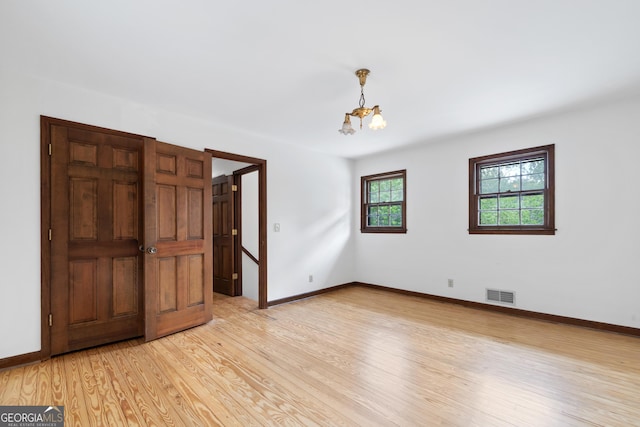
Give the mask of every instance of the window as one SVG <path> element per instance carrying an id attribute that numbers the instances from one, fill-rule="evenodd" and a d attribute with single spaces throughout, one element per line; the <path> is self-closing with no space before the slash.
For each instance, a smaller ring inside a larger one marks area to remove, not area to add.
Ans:
<path id="1" fill-rule="evenodd" d="M 469 234 L 555 234 L 554 207 L 554 145 L 545 146 L 469 159 Z"/>
<path id="2" fill-rule="evenodd" d="M 397 171 L 361 177 L 361 232 L 382 233 L 406 233 L 406 170 Z"/>

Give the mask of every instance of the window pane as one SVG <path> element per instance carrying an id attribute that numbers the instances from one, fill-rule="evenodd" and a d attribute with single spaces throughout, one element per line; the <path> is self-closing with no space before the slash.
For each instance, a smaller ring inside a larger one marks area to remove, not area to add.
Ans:
<path id="1" fill-rule="evenodd" d="M 378 225 L 381 226 L 388 226 L 389 224 L 389 215 L 382 215 L 384 216 L 380 216 L 378 220 L 379 221 Z"/>
<path id="2" fill-rule="evenodd" d="M 520 225 L 519 210 L 506 210 L 504 211 L 499 211 L 499 225 Z"/>
<path id="3" fill-rule="evenodd" d="M 396 178 L 391 181 L 391 189 L 394 190 L 402 190 L 403 188 L 403 180 L 400 178 Z"/>
<path id="4" fill-rule="evenodd" d="M 378 226 L 379 216 L 379 208 L 376 206 L 371 206 L 368 208 L 367 221 L 367 225 L 370 226 Z"/>
<path id="5" fill-rule="evenodd" d="M 517 177 L 509 177 L 500 179 L 500 192 L 508 192 L 510 191 L 515 192 L 520 191 L 520 176 L 515 176 Z"/>
<path id="6" fill-rule="evenodd" d="M 545 175 L 542 173 L 538 174 L 524 175 L 522 177 L 522 189 L 523 191 L 527 190 L 544 189 L 545 183 Z"/>
<path id="7" fill-rule="evenodd" d="M 482 197 L 484 198 L 480 198 L 480 210 L 497 210 L 497 197 Z"/>
<path id="8" fill-rule="evenodd" d="M 533 174 L 544 173 L 544 159 L 537 159 L 539 160 L 534 160 L 522 162 L 521 167 L 522 173 L 523 175 L 528 174 Z"/>
<path id="9" fill-rule="evenodd" d="M 390 212 L 389 213 L 390 207 L 388 206 L 379 206 L 378 209 L 378 214 L 381 215 L 388 215 Z"/>
<path id="10" fill-rule="evenodd" d="M 379 190 L 379 182 L 377 181 L 373 181 L 369 183 L 370 192 L 378 192 Z"/>
<path id="11" fill-rule="evenodd" d="M 380 201 L 379 198 L 379 193 L 377 192 L 373 193 L 372 192 L 369 196 L 369 202 L 372 203 L 377 203 Z"/>
<path id="12" fill-rule="evenodd" d="M 480 225 L 497 225 L 497 219 L 498 215 L 496 211 L 482 211 L 484 212 L 480 212 L 480 216 L 479 221 Z"/>
<path id="13" fill-rule="evenodd" d="M 402 226 L 402 207 L 400 206 L 391 206 L 390 225 L 393 226 Z"/>
<path id="14" fill-rule="evenodd" d="M 544 221 L 544 211 L 541 209 L 522 209 L 522 225 L 543 225 Z"/>
<path id="15" fill-rule="evenodd" d="M 520 175 L 520 164 L 518 163 L 514 163 L 510 164 L 500 165 L 500 177 L 514 177 Z"/>
<path id="16" fill-rule="evenodd" d="M 403 191 L 401 190 L 393 190 L 391 193 L 391 200 L 389 200 L 393 202 L 402 201 L 403 199 Z"/>
<path id="17" fill-rule="evenodd" d="M 380 180 L 379 182 L 380 186 L 380 190 L 381 192 L 390 190 L 391 186 L 390 180 Z"/>
<path id="18" fill-rule="evenodd" d="M 390 202 L 391 200 L 391 195 L 390 191 L 383 191 L 385 192 L 381 192 L 380 195 L 379 202 Z"/>
<path id="19" fill-rule="evenodd" d="M 489 167 L 481 167 L 480 170 L 480 180 L 484 180 L 492 178 L 498 178 L 499 174 L 499 168 L 496 166 L 493 166 Z"/>
<path id="20" fill-rule="evenodd" d="M 519 196 L 517 195 L 512 195 L 508 196 L 500 196 L 499 201 L 499 208 L 502 209 L 519 209 Z"/>
<path id="21" fill-rule="evenodd" d="M 542 208 L 544 205 L 544 194 L 532 194 L 530 195 L 523 195 L 521 203 L 522 203 L 522 208 Z"/>
<path id="22" fill-rule="evenodd" d="M 489 179 L 485 180 L 480 181 L 480 193 L 482 194 L 493 193 L 497 193 L 499 188 L 499 180 L 497 179 Z"/>

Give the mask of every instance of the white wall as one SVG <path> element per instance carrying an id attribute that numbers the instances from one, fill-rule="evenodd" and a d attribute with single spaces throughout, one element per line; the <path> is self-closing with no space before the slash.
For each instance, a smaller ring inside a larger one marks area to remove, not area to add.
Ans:
<path id="1" fill-rule="evenodd" d="M 21 74 L 0 63 L 0 156 L 4 159 L 0 174 L 4 207 L 0 211 L 1 234 L 0 247 L 0 358 L 38 351 L 40 346 L 40 190 L 39 151 L 40 139 L 39 116 L 43 115 L 155 137 L 162 141 L 197 149 L 210 148 L 260 158 L 267 159 L 268 197 L 268 221 L 270 225 L 277 221 L 282 224 L 282 232 L 275 235 L 270 227 L 268 239 L 268 299 L 272 300 L 352 281 L 351 238 L 351 189 L 343 184 L 352 177 L 352 163 L 346 160 L 314 153 L 266 140 L 202 120 L 171 113 L 155 106 L 145 105 Z M 306 281 L 309 271 L 316 275 L 313 284 Z M 290 159 L 297 160 L 292 166 Z"/>
<path id="2" fill-rule="evenodd" d="M 640 328 L 640 270 L 638 266 L 640 251 L 640 201 L 637 174 L 640 155 L 640 98 L 630 98 L 605 105 L 533 120 L 504 128 L 446 140 L 426 146 L 361 159 L 356 162 L 354 178 L 354 205 L 359 206 L 359 176 L 407 168 L 407 213 L 408 233 L 404 235 L 362 234 L 356 231 L 355 246 L 356 278 L 364 282 L 471 301 L 485 302 L 485 287 L 516 291 L 516 308 Z M 553 143 L 556 149 L 556 236 L 468 235 L 468 158 Z M 359 213 L 357 208 L 353 214 L 353 222 L 358 223 Z M 448 278 L 454 279 L 454 288 L 447 288 Z"/>

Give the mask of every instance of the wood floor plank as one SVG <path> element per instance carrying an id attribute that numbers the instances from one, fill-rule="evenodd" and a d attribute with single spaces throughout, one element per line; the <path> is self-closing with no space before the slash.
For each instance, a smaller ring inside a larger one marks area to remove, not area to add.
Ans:
<path id="1" fill-rule="evenodd" d="M 121 401 L 117 396 L 117 391 L 119 388 L 119 381 L 110 377 L 100 355 L 100 351 L 97 347 L 86 351 L 88 358 L 87 368 L 91 371 L 90 383 L 97 395 L 97 399 L 102 417 L 102 424 L 107 426 L 116 425 L 122 420 L 126 421 L 127 425 L 139 425 L 140 422 L 128 405 L 121 406 Z"/>
<path id="2" fill-rule="evenodd" d="M 318 395 L 309 394 L 309 386 L 306 382 L 303 387 L 298 387 L 291 379 L 296 375 L 291 371 L 285 371 L 277 368 L 273 358 L 265 359 L 247 347 L 237 341 L 236 337 L 225 334 L 221 329 L 216 329 L 214 334 L 208 334 L 211 341 L 222 349 L 214 349 L 218 352 L 223 351 L 227 359 L 233 361 L 250 360 L 251 371 L 247 371 L 243 374 L 246 386 L 252 389 L 252 393 L 260 394 L 257 399 L 271 401 L 275 404 L 278 412 L 269 411 L 264 417 L 258 420 L 261 426 L 275 419 L 279 419 L 285 424 L 287 420 L 297 425 L 354 425 L 349 419 L 338 413 L 326 413 L 325 406 L 317 405 Z M 205 344 L 201 342 L 196 350 L 204 348 Z M 246 400 L 241 396 L 237 396 L 240 403 Z M 233 366 L 234 371 L 242 367 Z M 238 363 L 232 361 L 232 366 Z"/>
<path id="3" fill-rule="evenodd" d="M 13 370 L 6 371 L 6 379 L 3 385 L 4 389 L 4 393 L 2 395 L 2 399 L 1 404 L 9 406 L 14 405 L 18 405 L 21 399 L 22 385 L 24 374 L 24 366 Z"/>
<path id="4" fill-rule="evenodd" d="M 256 303 L 245 298 L 214 295 L 214 319 L 207 324 L 148 343 L 132 340 L 56 357 L 44 363 L 0 371 L 0 404 L 53 405 L 65 406 L 67 426 L 281 426 L 507 426 L 640 426 L 640 338 L 472 309 L 374 289 L 351 287 L 259 311 Z"/>
<path id="5" fill-rule="evenodd" d="M 169 394 L 163 392 L 162 384 L 158 384 L 156 377 L 157 373 L 154 366 L 148 366 L 143 356 L 146 352 L 143 343 L 136 340 L 116 344 L 115 351 L 111 352 L 112 357 L 121 369 L 124 381 L 128 387 L 128 393 L 132 398 L 131 403 L 135 405 L 143 415 L 146 425 L 151 426 L 179 426 L 184 424 L 181 420 L 181 415 L 170 402 Z"/>
<path id="6" fill-rule="evenodd" d="M 50 385 L 51 389 L 51 400 L 50 404 L 54 406 L 63 406 L 68 399 L 66 383 L 67 378 L 64 369 L 64 357 L 57 357 L 47 361 L 51 367 L 51 381 Z"/>
<path id="7" fill-rule="evenodd" d="M 77 352 L 61 356 L 64 362 L 63 375 L 61 379 L 64 385 L 65 390 L 63 394 L 64 399 L 63 404 L 65 408 L 65 426 L 69 424 L 75 427 L 90 426 L 100 425 L 95 421 L 100 418 L 100 414 L 92 413 L 93 409 L 89 403 L 90 397 L 85 398 L 85 391 L 83 387 L 84 375 L 81 366 L 83 363 L 82 359 L 86 357 L 86 352 Z"/>
<path id="8" fill-rule="evenodd" d="M 115 352 L 120 352 L 116 346 L 111 345 L 99 348 L 100 363 L 102 364 L 106 379 L 113 389 L 113 393 L 117 403 L 120 407 L 123 416 L 126 421 L 127 426 L 134 427 L 132 426 L 159 425 L 151 419 L 153 418 L 147 416 L 148 412 L 144 410 L 136 404 L 136 399 L 129 391 L 127 380 L 130 374 L 126 369 L 121 369 L 119 364 L 123 362 L 121 358 L 119 362 L 110 356 Z"/>
<path id="9" fill-rule="evenodd" d="M 283 350 L 287 355 L 305 353 L 317 359 L 310 363 L 316 368 L 324 362 L 328 362 L 327 371 L 318 375 L 319 378 L 329 378 L 334 372 L 338 372 L 337 381 L 343 381 L 347 378 L 352 378 L 361 384 L 367 383 L 367 394 L 360 396 L 345 396 L 350 400 L 361 400 L 366 405 L 372 407 L 377 419 L 386 419 L 392 422 L 398 422 L 398 416 L 403 420 L 409 420 L 416 424 L 427 418 L 432 422 L 446 422 L 447 418 L 458 418 L 465 408 L 454 408 L 442 419 L 443 413 L 437 414 L 429 411 L 429 407 L 421 402 L 436 401 L 444 405 L 446 399 L 445 395 L 433 393 L 429 387 L 424 387 L 424 383 L 415 388 L 411 385 L 415 380 L 415 374 L 420 366 L 407 367 L 407 361 L 400 358 L 392 358 L 387 343 L 376 338 L 375 345 L 367 345 L 365 354 L 358 350 L 358 346 L 347 336 L 359 334 L 345 324 L 326 326 L 326 319 L 322 322 L 317 322 L 307 316 L 308 325 L 302 325 L 298 319 L 302 318 L 296 314 L 287 321 L 276 313 L 272 313 L 269 317 L 276 317 L 280 323 L 288 321 L 290 327 L 300 329 L 298 339 L 304 343 L 298 348 Z M 267 351 L 273 352 L 287 344 L 282 342 Z M 491 420 L 491 425 L 501 425 L 495 417 L 485 416 Z M 340 343 L 340 347 L 322 345 L 328 341 Z M 351 390 L 351 386 L 343 385 L 336 388 L 340 390 Z M 284 340 L 295 342 L 296 338 L 295 333 Z M 333 334 L 346 335 L 343 340 L 337 339 Z M 428 384 L 434 380 L 430 378 L 424 381 Z M 393 411 L 397 408 L 402 408 L 400 413 Z M 361 385 L 356 389 L 364 391 Z M 403 371 L 408 373 L 402 376 Z"/>
<path id="10" fill-rule="evenodd" d="M 51 405 L 50 386 L 50 365 L 49 360 L 39 364 L 34 364 L 23 367 L 23 381 L 20 396 L 19 405 Z"/>
<path id="11" fill-rule="evenodd" d="M 194 408 L 196 418 L 207 425 L 222 425 L 231 423 L 235 418 L 224 404 L 217 399 L 216 389 L 205 382 L 201 381 L 204 371 L 198 371 L 197 364 L 191 361 L 189 353 L 185 351 L 184 344 L 185 333 L 177 336 L 172 336 L 165 340 L 160 340 L 153 343 L 154 355 L 163 354 L 164 371 L 174 379 L 174 383 L 180 392 L 186 403 L 195 403 Z M 200 396 L 209 396 L 208 404 L 201 404 Z M 181 342 L 176 346 L 176 340 Z"/>
<path id="12" fill-rule="evenodd" d="M 4 400 L 4 396 L 6 395 L 8 399 L 9 394 L 17 393 L 14 391 L 9 391 L 8 387 L 9 379 L 12 373 L 13 372 L 18 370 L 19 368 L 0 370 L 0 405 Z"/>
<path id="13" fill-rule="evenodd" d="M 174 383 L 174 377 L 163 368 L 169 364 L 163 354 L 155 350 L 157 343 L 152 342 L 131 346 L 128 350 L 128 355 L 133 358 L 138 375 L 141 380 L 145 390 L 151 398 L 154 406 L 164 413 L 166 425 L 176 426 L 197 425 L 201 424 L 194 411 L 191 407 L 191 403 L 185 400 Z"/>

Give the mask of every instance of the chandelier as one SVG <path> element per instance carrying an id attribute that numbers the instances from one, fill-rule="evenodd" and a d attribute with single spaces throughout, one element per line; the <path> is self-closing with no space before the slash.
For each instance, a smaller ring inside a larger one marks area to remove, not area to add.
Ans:
<path id="1" fill-rule="evenodd" d="M 360 129 L 362 129 L 362 119 L 367 116 L 373 111 L 373 115 L 368 127 L 374 130 L 385 128 L 387 123 L 380 114 L 380 109 L 378 105 L 376 105 L 372 108 L 365 107 L 365 99 L 363 91 L 367 76 L 371 72 L 367 69 L 358 69 L 355 73 L 359 80 L 361 91 L 361 95 L 359 101 L 359 107 L 354 109 L 351 113 L 346 113 L 342 128 L 337 131 L 344 135 L 349 135 L 355 133 L 355 131 L 351 125 L 350 116 L 356 117 L 360 117 Z"/>

